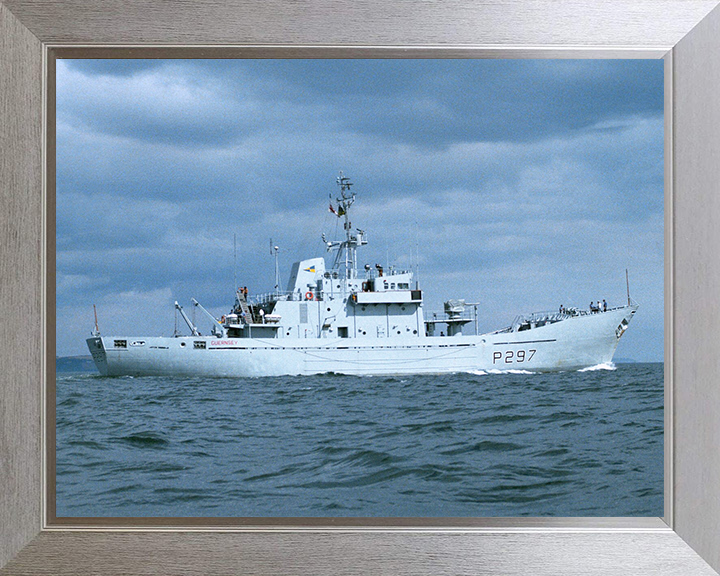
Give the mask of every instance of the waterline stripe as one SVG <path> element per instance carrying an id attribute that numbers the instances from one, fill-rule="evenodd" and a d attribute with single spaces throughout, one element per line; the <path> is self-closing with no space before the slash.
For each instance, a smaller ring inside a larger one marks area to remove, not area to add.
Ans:
<path id="1" fill-rule="evenodd" d="M 499 345 L 522 344 L 530 344 L 541 343 L 554 342 L 557 340 L 555 339 L 548 339 L 546 340 L 521 341 L 513 342 L 497 342 L 492 345 L 496 345 L 495 346 Z"/>

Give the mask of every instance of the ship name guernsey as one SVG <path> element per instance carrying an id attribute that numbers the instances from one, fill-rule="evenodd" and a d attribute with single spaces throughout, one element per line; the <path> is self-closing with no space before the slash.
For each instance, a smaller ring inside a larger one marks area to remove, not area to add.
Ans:
<path id="1" fill-rule="evenodd" d="M 188 326 L 191 336 L 176 334 L 172 337 L 101 336 L 97 324 L 87 344 L 100 374 L 112 376 L 141 375 L 248 377 L 334 373 L 353 375 L 387 375 L 508 370 L 547 371 L 575 370 L 610 362 L 618 344 L 638 306 L 628 297 L 628 305 L 600 311 L 569 308 L 551 313 L 536 313 L 517 316 L 510 326 L 489 333 L 477 334 L 477 307 L 462 300 L 447 300 L 443 313 L 424 316 L 423 294 L 411 271 L 365 265 L 362 271 L 357 270 L 357 249 L 367 244 L 364 230 L 353 227 L 349 216 L 356 197 L 349 179 L 340 172 L 336 208 L 330 203 L 330 210 L 344 222 L 344 240 L 330 242 L 322 235 L 328 252 L 334 252 L 333 266 L 328 269 L 323 256 L 294 263 L 286 290 L 250 297 L 245 290 L 237 290 L 232 310 L 218 320 L 193 298 L 193 303 L 212 323 L 211 335 L 202 335 L 178 303 L 174 306 Z"/>

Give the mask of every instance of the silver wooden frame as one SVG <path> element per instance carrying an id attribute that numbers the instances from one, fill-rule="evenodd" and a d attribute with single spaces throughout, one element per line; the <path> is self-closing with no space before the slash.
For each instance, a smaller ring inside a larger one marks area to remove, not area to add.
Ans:
<path id="1" fill-rule="evenodd" d="M 719 309 L 712 299 L 720 287 L 720 264 L 715 253 L 720 231 L 714 220 L 720 213 L 720 98 L 720 11 L 717 0 L 575 0 L 570 2 L 505 0 L 399 1 L 282 3 L 278 0 L 197 0 L 193 3 L 132 0 L 0 0 L 0 330 L 0 558 L 1 574 L 84 573 L 355 573 L 654 574 L 713 574 L 720 566 L 720 414 Z M 666 60 L 666 494 L 664 519 L 418 519 L 363 521 L 272 522 L 241 525 L 156 521 L 141 527 L 109 522 L 69 527 L 50 516 L 45 496 L 46 356 L 53 346 L 44 336 L 51 290 L 47 283 L 47 216 L 54 214 L 52 188 L 54 173 L 46 171 L 46 77 L 54 48 L 120 46 L 143 49 L 150 45 L 193 45 L 196 53 L 209 55 L 221 45 L 279 55 L 312 54 L 324 45 L 323 55 L 503 57 L 662 57 Z"/>

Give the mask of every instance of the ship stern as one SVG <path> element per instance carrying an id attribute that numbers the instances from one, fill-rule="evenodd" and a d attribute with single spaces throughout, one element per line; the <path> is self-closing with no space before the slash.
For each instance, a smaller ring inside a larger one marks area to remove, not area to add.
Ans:
<path id="1" fill-rule="evenodd" d="M 102 339 L 101 337 L 93 337 L 86 340 L 87 345 L 97 369 L 101 375 L 106 376 L 108 375 L 108 367 L 107 356 Z"/>

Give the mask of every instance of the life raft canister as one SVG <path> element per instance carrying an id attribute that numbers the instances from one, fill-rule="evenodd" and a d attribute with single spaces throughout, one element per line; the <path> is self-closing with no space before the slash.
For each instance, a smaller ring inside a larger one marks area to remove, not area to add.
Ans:
<path id="1" fill-rule="evenodd" d="M 305 299 L 308 300 L 313 300 L 314 298 L 313 292 L 309 291 L 305 293 Z"/>

